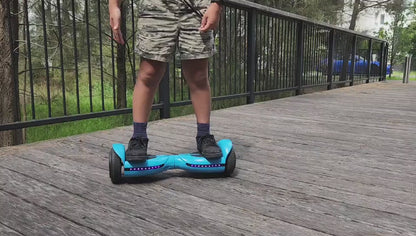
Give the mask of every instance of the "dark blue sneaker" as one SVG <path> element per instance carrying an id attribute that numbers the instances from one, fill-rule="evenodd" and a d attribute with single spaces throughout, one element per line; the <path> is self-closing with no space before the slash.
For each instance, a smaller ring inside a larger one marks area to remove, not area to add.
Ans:
<path id="1" fill-rule="evenodd" d="M 129 161 L 145 162 L 148 158 L 147 152 L 148 142 L 149 140 L 146 138 L 131 138 L 128 145 L 128 149 L 126 151 L 126 160 Z"/>
<path id="2" fill-rule="evenodd" d="M 204 135 L 206 136 L 196 137 L 197 147 L 198 150 L 202 156 L 208 159 L 211 159 L 218 158 L 222 157 L 222 152 L 220 148 L 217 144 L 213 135 Z"/>

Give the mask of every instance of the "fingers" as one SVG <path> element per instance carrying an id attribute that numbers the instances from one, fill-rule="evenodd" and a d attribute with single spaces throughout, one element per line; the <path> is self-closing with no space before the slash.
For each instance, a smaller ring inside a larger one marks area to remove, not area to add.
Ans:
<path id="1" fill-rule="evenodd" d="M 124 45 L 125 43 L 120 27 L 119 22 L 119 21 L 113 19 L 115 18 L 110 18 L 110 24 L 112 29 L 113 35 L 113 39 L 118 43 Z"/>
<path id="2" fill-rule="evenodd" d="M 120 29 L 113 29 L 113 37 L 116 42 L 122 45 L 126 44 L 125 43 L 122 33 Z"/>
<path id="3" fill-rule="evenodd" d="M 202 32 L 206 31 L 206 30 L 208 19 L 207 15 L 204 15 L 201 22 L 200 31 L 202 31 Z"/>
<path id="4" fill-rule="evenodd" d="M 215 30 L 217 27 L 215 23 L 214 22 L 206 21 L 208 22 L 204 25 L 200 27 L 200 31 L 204 33 L 210 30 Z"/>

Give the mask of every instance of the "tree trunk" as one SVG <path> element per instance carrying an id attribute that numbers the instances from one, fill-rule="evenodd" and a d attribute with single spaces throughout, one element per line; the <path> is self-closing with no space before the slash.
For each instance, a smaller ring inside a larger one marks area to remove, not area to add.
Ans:
<path id="1" fill-rule="evenodd" d="M 354 0 L 353 9 L 353 10 L 350 23 L 349 29 L 351 30 L 355 30 L 356 24 L 358 17 L 358 15 L 360 11 L 361 0 Z"/>
<path id="2" fill-rule="evenodd" d="M 18 86 L 17 78 L 18 74 L 17 68 L 18 62 L 18 40 L 18 19 L 16 14 L 12 14 L 18 12 L 18 0 L 0 0 L 0 51 L 3 52 L 0 58 L 0 124 L 12 123 L 20 120 L 20 112 Z M 10 131 L 0 132 L 0 146 L 14 145 L 22 143 L 22 130 L 14 130 Z"/>
<path id="3" fill-rule="evenodd" d="M 127 77 L 126 66 L 126 46 L 124 45 L 118 44 L 117 47 L 117 108 L 127 108 L 126 93 L 126 81 Z M 126 34 L 126 23 L 127 7 L 127 3 L 124 1 L 121 6 L 121 29 L 123 36 L 124 38 Z"/>

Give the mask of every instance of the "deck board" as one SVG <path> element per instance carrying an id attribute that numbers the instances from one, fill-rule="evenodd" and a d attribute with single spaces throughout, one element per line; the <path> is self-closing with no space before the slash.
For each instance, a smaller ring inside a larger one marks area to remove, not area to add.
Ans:
<path id="1" fill-rule="evenodd" d="M 112 185 L 108 176 L 108 155 L 110 144 L 117 142 L 127 143 L 132 131 L 130 126 L 42 142 L 0 149 L 0 234 L 15 235 L 150 235 L 347 235 L 416 235 L 416 83 L 406 85 L 396 82 L 367 84 L 213 111 L 212 118 L 212 131 L 218 139 L 231 138 L 238 156 L 235 174 L 230 178 L 195 175 L 176 170 L 149 177 L 131 180 L 121 185 Z M 150 123 L 148 132 L 150 137 L 149 152 L 153 154 L 175 154 L 195 151 L 195 116 L 189 115 Z"/>

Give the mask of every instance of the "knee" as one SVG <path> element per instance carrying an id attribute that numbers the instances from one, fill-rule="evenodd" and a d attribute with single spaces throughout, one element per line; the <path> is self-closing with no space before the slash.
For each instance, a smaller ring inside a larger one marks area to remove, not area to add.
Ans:
<path id="1" fill-rule="evenodd" d="M 200 89 L 198 90 L 205 89 L 209 88 L 209 78 L 207 74 L 205 73 L 196 73 L 192 78 L 188 80 L 189 86 L 194 89 Z"/>
<path id="2" fill-rule="evenodd" d="M 158 72 L 154 70 L 142 70 L 138 72 L 140 73 L 139 74 L 136 82 L 136 86 L 141 85 L 143 85 L 148 88 L 152 89 L 157 88 L 158 84 L 159 84 L 160 76 Z"/>

